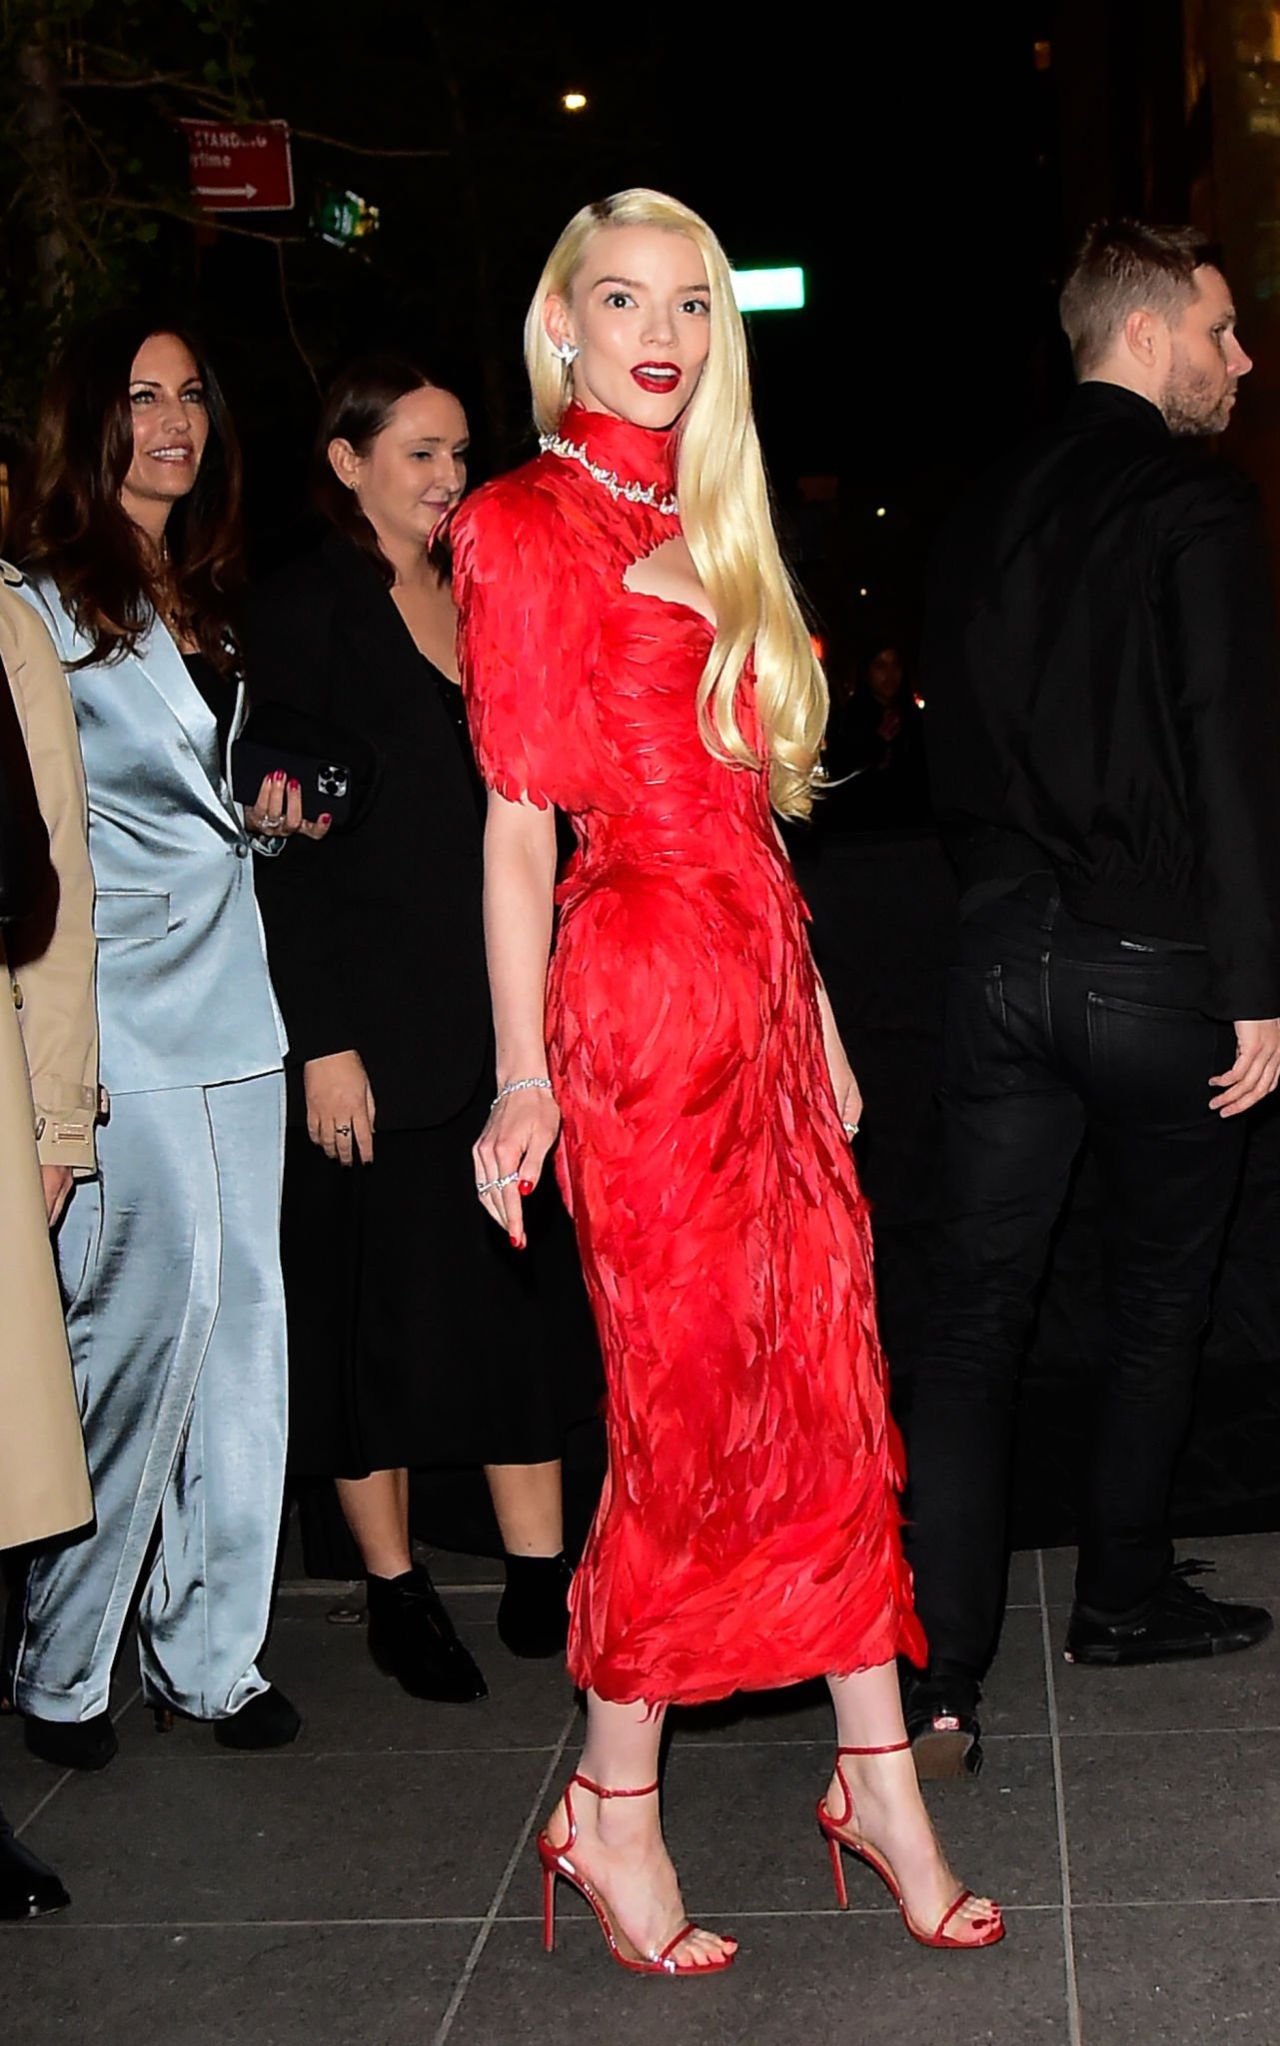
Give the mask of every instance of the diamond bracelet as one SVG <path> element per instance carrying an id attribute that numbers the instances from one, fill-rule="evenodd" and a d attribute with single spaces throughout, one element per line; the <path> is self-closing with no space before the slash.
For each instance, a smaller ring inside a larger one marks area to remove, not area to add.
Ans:
<path id="1" fill-rule="evenodd" d="M 492 1102 L 490 1112 L 497 1107 L 502 1100 L 515 1092 L 533 1089 L 552 1092 L 552 1082 L 546 1078 L 524 1078 L 507 1082 L 502 1086 Z"/>

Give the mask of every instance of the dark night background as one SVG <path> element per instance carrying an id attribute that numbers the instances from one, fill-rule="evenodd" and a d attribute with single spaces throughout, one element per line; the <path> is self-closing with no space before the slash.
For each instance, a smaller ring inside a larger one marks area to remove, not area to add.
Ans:
<path id="1" fill-rule="evenodd" d="M 929 527 L 958 482 L 1031 417 L 1066 371 L 1051 312 L 1063 234 L 1054 144 L 1054 76 L 1035 70 L 1033 7 L 975 9 L 930 33 L 918 9 L 866 23 L 857 8 L 838 25 L 788 38 L 775 17 L 756 25 L 706 10 L 651 41 L 630 21 L 610 27 L 487 7 L 472 28 L 434 28 L 384 0 L 353 10 L 336 0 L 307 8 L 306 50 L 299 49 L 292 7 L 269 10 L 258 33 L 256 78 L 265 106 L 304 127 L 369 144 L 448 147 L 450 158 L 405 164 L 300 141 L 295 150 L 300 200 L 319 179 L 344 182 L 380 208 L 381 225 L 366 254 L 309 242 L 283 250 L 292 318 L 321 377 L 350 350 L 387 338 L 441 361 L 469 399 L 482 467 L 522 457 L 528 446 L 519 328 L 543 258 L 563 223 L 583 201 L 636 182 L 667 188 L 706 215 L 738 265 L 801 262 L 810 296 L 804 312 L 761 314 L 750 320 L 763 439 L 780 500 L 789 508 L 798 476 L 838 477 L 842 555 L 858 583 L 907 597 Z M 200 254 L 199 302 L 251 443 L 255 539 L 268 553 L 283 540 L 315 401 L 307 371 L 287 339 L 274 247 L 225 236 Z M 569 87 L 588 95 L 587 111 L 568 116 L 558 102 Z"/>

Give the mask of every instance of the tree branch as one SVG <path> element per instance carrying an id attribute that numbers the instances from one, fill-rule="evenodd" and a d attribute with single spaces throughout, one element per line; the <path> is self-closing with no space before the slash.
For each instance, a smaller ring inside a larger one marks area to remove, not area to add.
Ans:
<path id="1" fill-rule="evenodd" d="M 335 136 L 297 127 L 290 123 L 290 135 L 299 139 L 322 144 L 348 153 L 371 158 L 416 159 L 446 159 L 452 152 L 446 148 L 390 148 L 361 145 Z"/>
<path id="2" fill-rule="evenodd" d="M 277 242 L 277 262 L 281 302 L 287 328 L 292 344 L 306 369 L 317 395 L 322 396 L 322 386 L 318 375 L 297 331 L 293 318 L 288 289 L 284 247 L 283 242 Z"/>
<path id="3" fill-rule="evenodd" d="M 188 210 L 174 204 L 158 200 L 138 200 L 116 195 L 100 202 L 104 210 L 127 210 L 160 215 L 177 220 L 190 227 L 206 226 L 220 232 L 269 243 L 274 246 L 303 244 L 308 238 L 304 235 L 276 235 L 263 230 L 246 228 L 225 220 L 222 216 L 206 213 L 202 210 Z"/>
<path id="4" fill-rule="evenodd" d="M 187 73 L 156 74 L 143 77 L 115 78 L 87 76 L 63 78 L 62 89 L 68 92 L 87 90 L 130 91 L 168 86 L 190 87 L 195 83 Z"/>

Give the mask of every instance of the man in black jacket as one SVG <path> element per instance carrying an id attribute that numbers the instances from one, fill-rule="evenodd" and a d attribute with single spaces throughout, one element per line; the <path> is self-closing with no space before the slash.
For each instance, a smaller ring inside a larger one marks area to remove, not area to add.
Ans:
<path id="1" fill-rule="evenodd" d="M 1280 687 L 1266 569 L 1251 487 L 1191 444 L 1224 429 L 1249 360 L 1239 344 L 1227 282 L 1193 233 L 1120 222 L 1091 229 L 1061 298 L 1080 386 L 1058 427 L 1004 465 L 967 504 L 942 546 L 932 590 L 926 657 L 927 731 L 935 808 L 961 883 L 962 939 L 949 990 L 942 1099 L 944 1156 L 930 1333 L 916 1367 L 910 1428 L 911 1552 L 932 1660 L 907 1691 L 908 1720 L 922 1774 L 979 1766 L 977 1700 L 1002 1613 L 1009 1452 L 1016 1382 L 1050 1241 L 1074 1161 L 1087 1135 L 1103 1179 L 1108 1331 L 1093 1444 L 1081 1488 L 1076 1598 L 1065 1641 L 1068 1660 L 1113 1666 L 1243 1649 L 1270 1631 L 1265 1611 L 1211 1600 L 1174 1564 L 1166 1520 L 1173 1467 L 1188 1424 L 1199 1341 L 1240 1164 L 1246 1110 L 1277 1086 L 1280 1046 Z"/>

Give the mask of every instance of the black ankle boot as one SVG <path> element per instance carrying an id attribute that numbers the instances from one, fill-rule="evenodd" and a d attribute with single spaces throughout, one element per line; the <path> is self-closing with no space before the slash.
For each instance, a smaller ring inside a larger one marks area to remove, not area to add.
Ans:
<path id="1" fill-rule="evenodd" d="M 243 1751 L 269 1750 L 286 1746 L 296 1739 L 302 1727 L 301 1716 L 291 1702 L 273 1685 L 255 1695 L 235 1713 L 214 1722 L 214 1739 L 224 1748 Z"/>
<path id="2" fill-rule="evenodd" d="M 522 1557 L 505 1555 L 506 1585 L 497 1613 L 497 1633 L 503 1643 L 513 1655 L 526 1658 L 546 1658 L 563 1653 L 567 1642 L 568 1622 L 567 1594 L 573 1573 L 563 1553 L 553 1557 Z"/>
<path id="3" fill-rule="evenodd" d="M 15 1837 L 11 1828 L 0 1813 L 0 1920 L 13 1922 L 36 1918 L 67 1908 L 71 1900 L 56 1873 Z"/>
<path id="4" fill-rule="evenodd" d="M 92 1771 L 106 1767 L 117 1754 L 118 1740 L 108 1712 L 104 1711 L 83 1721 L 51 1721 L 28 1714 L 24 1716 L 24 1735 L 26 1746 L 32 1754 L 56 1767 Z"/>
<path id="5" fill-rule="evenodd" d="M 980 1724 L 976 1713 L 981 1699 L 981 1687 L 974 1674 L 944 1665 L 932 1665 L 925 1671 L 912 1671 L 905 1682 L 903 1698 L 904 1719 L 918 1775 L 922 1780 L 951 1780 L 980 1773 L 983 1760 Z"/>
<path id="6" fill-rule="evenodd" d="M 489 1694 L 483 1675 L 459 1638 L 426 1568 L 417 1564 L 409 1571 L 395 1578 L 367 1577 L 368 1637 L 370 1652 L 380 1669 L 393 1676 L 410 1695 L 439 1702 L 467 1703 L 484 1699 Z"/>

